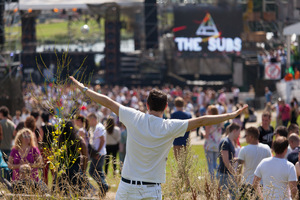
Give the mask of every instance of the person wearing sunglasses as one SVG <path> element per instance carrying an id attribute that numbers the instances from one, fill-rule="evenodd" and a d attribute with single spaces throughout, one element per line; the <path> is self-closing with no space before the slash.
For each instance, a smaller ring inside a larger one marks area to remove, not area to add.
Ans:
<path id="1" fill-rule="evenodd" d="M 12 181 L 16 181 L 21 180 L 20 167 L 21 169 L 23 165 L 28 165 L 31 169 L 31 178 L 36 181 L 38 182 L 39 181 L 38 174 L 38 168 L 41 167 L 42 163 L 42 158 L 39 150 L 36 146 L 34 134 L 31 130 L 27 128 L 22 128 L 17 134 L 15 139 L 15 143 L 10 154 L 8 161 L 8 166 L 13 172 L 12 177 Z"/>

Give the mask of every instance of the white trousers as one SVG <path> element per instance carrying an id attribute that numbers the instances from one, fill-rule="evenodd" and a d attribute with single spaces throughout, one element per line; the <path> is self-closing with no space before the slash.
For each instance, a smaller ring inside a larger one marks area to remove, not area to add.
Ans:
<path id="1" fill-rule="evenodd" d="M 116 200 L 162 200 L 161 185 L 135 185 L 126 183 L 121 180 L 116 194 Z"/>

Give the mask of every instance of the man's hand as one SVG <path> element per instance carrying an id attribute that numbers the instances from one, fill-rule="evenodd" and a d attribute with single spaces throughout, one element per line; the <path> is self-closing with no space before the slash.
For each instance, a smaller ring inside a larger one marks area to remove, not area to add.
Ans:
<path id="1" fill-rule="evenodd" d="M 248 105 L 244 105 L 243 108 L 241 108 L 234 112 L 230 113 L 223 114 L 217 115 L 207 115 L 195 118 L 189 119 L 188 122 L 188 127 L 186 131 L 189 131 L 201 126 L 207 126 L 221 123 L 222 122 L 227 120 L 236 118 L 239 115 L 248 107 Z"/>
<path id="2" fill-rule="evenodd" d="M 243 113 L 243 112 L 247 107 L 248 109 L 248 105 L 247 104 L 245 105 L 241 108 L 234 112 L 233 112 L 235 115 L 235 117 Z"/>
<path id="3" fill-rule="evenodd" d="M 69 76 L 70 80 L 71 79 L 75 86 L 76 87 L 82 91 L 83 88 L 85 87 L 83 83 L 81 83 L 74 78 L 73 76 Z"/>
<path id="4" fill-rule="evenodd" d="M 84 85 L 78 81 L 72 76 L 70 76 L 70 78 L 73 82 L 76 88 L 80 89 L 81 91 L 82 92 L 83 92 L 92 100 L 103 106 L 108 108 L 117 115 L 119 115 L 119 110 L 120 104 L 117 102 L 111 99 L 107 96 L 102 94 L 100 94 L 92 90 L 84 90 Z"/>

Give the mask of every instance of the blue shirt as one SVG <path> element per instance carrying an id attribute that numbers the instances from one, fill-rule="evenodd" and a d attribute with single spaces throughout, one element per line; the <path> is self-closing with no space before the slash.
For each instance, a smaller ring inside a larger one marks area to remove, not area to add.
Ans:
<path id="1" fill-rule="evenodd" d="M 183 120 L 192 118 L 191 114 L 186 112 L 181 111 L 177 111 L 171 114 L 171 119 L 181 119 Z M 182 137 L 175 138 L 174 143 L 173 141 L 173 145 L 180 146 L 186 146 L 186 145 L 189 135 L 190 132 L 186 132 L 184 136 Z"/>
<path id="2" fill-rule="evenodd" d="M 0 168 L 8 168 L 8 166 L 6 162 L 4 160 L 2 152 L 0 150 Z"/>
<path id="3" fill-rule="evenodd" d="M 233 159 L 235 154 L 235 148 L 234 146 L 228 137 L 226 137 L 222 139 L 219 145 L 219 152 L 220 152 L 224 150 L 228 151 L 229 159 L 230 163 Z M 226 167 L 223 161 L 221 154 L 219 156 L 219 166 L 218 171 L 221 173 L 225 174 L 229 174 L 229 170 Z"/>
<path id="4" fill-rule="evenodd" d="M 269 91 L 265 94 L 266 102 L 271 102 L 272 93 L 273 92 Z"/>

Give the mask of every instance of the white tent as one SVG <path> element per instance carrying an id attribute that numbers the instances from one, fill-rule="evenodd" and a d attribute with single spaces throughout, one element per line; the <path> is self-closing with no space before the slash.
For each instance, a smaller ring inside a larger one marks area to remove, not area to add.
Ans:
<path id="1" fill-rule="evenodd" d="M 26 10 L 30 9 L 35 10 L 48 10 L 56 8 L 61 9 L 82 8 L 82 9 L 87 8 L 87 4 L 97 4 L 112 3 L 116 3 L 122 6 L 129 6 L 144 2 L 144 0 L 19 0 L 19 4 L 13 3 L 7 5 L 7 9 L 13 9 L 17 6 L 19 10 Z"/>
<path id="2" fill-rule="evenodd" d="M 299 35 L 300 35 L 300 22 L 293 24 L 288 26 L 284 28 L 283 33 L 284 35 L 288 36 L 288 35 L 290 36 L 294 34 Z"/>
<path id="3" fill-rule="evenodd" d="M 287 38 L 287 66 L 290 66 L 290 60 L 291 44 L 291 37 L 293 34 L 300 35 L 300 22 L 293 24 L 288 26 L 284 28 L 283 33 Z"/>

